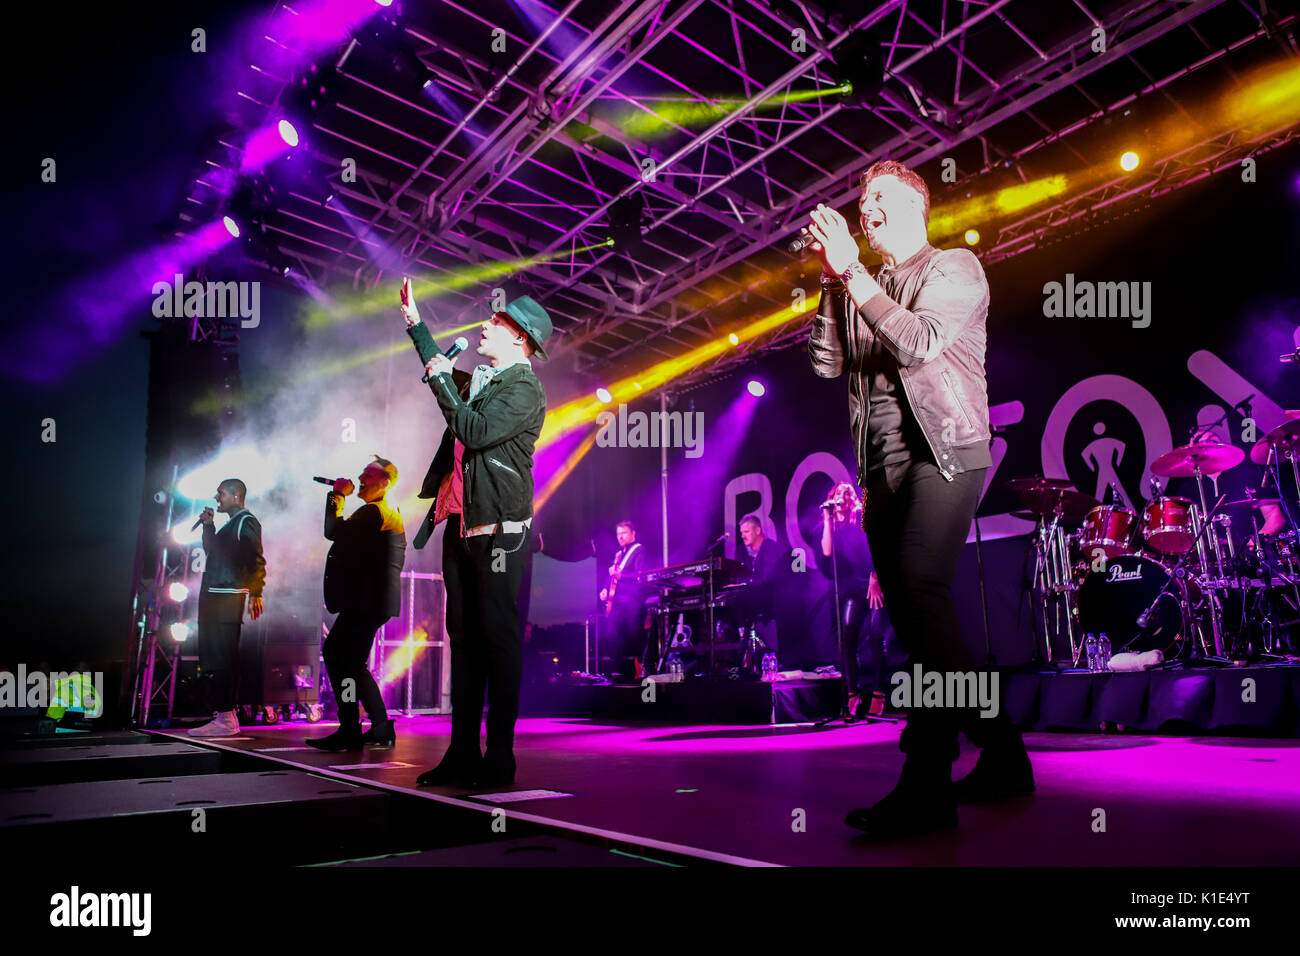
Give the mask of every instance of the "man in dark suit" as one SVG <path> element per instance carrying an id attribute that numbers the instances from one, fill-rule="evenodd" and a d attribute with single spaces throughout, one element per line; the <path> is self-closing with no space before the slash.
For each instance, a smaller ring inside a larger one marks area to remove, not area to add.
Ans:
<path id="1" fill-rule="evenodd" d="M 324 536 L 333 542 L 327 558 L 324 576 L 324 597 L 327 610 L 338 615 L 322 647 L 325 666 L 338 706 L 339 730 L 323 738 L 307 739 L 307 743 L 324 750 L 359 750 L 366 743 L 389 748 L 396 742 L 393 722 L 388 718 L 379 688 L 366 665 L 376 633 L 390 617 L 398 616 L 401 608 L 400 575 L 405 559 L 406 541 L 401 514 L 387 499 L 388 490 L 398 481 L 398 471 L 391 461 L 376 457 L 360 474 L 358 496 L 366 503 L 345 520 L 342 516 L 345 497 L 354 491 L 351 480 L 339 478 L 327 495 L 324 519 Z M 359 701 L 371 719 L 371 727 L 363 736 L 360 723 Z"/>
<path id="2" fill-rule="evenodd" d="M 228 520 L 219 531 L 215 530 L 213 508 L 205 508 L 200 516 L 205 565 L 200 590 L 198 616 L 198 635 L 203 663 L 214 671 L 216 712 L 212 721 L 190 731 L 191 735 L 201 737 L 234 736 L 240 729 L 237 713 L 240 676 L 239 645 L 246 598 L 250 620 L 257 620 L 263 612 L 262 590 L 266 579 L 260 522 L 243 506 L 247 488 L 240 479 L 226 479 L 221 482 L 214 497 L 219 511 L 228 516 Z"/>
<path id="3" fill-rule="evenodd" d="M 482 324 L 477 351 L 491 363 L 477 367 L 471 375 L 455 370 L 416 312 L 408 278 L 402 286 L 402 311 L 447 427 L 419 495 L 434 501 L 413 542 L 423 548 L 437 523 L 446 521 L 443 539 L 443 573 L 447 601 L 446 624 L 451 648 L 452 742 L 440 764 L 418 777 L 418 785 L 469 784 L 483 789 L 513 784 L 516 768 L 513 746 L 522 670 L 522 650 L 518 598 L 530 546 L 533 511 L 533 452 L 545 418 L 546 395 L 531 366 L 531 356 L 547 359 L 543 346 L 553 330 L 550 318 L 540 304 L 524 295 Z M 486 753 L 480 752 L 480 731 L 485 689 L 489 700 Z"/>
<path id="4" fill-rule="evenodd" d="M 787 566 L 776 542 L 765 536 L 760 519 L 751 513 L 740 521 L 740 534 L 747 553 L 751 573 L 745 608 L 756 630 L 766 647 L 775 651 L 779 649 L 777 619 L 781 614 L 787 595 Z"/>
<path id="5" fill-rule="evenodd" d="M 636 539 L 636 528 L 631 520 L 623 520 L 616 527 L 616 536 L 620 547 L 609 569 L 609 584 L 600 594 L 600 601 L 610 603 L 605 630 L 611 642 L 611 655 L 616 671 L 624 677 L 639 680 L 644 676 L 645 635 L 643 626 L 645 614 L 643 590 L 636 576 L 641 569 L 644 549 Z"/>

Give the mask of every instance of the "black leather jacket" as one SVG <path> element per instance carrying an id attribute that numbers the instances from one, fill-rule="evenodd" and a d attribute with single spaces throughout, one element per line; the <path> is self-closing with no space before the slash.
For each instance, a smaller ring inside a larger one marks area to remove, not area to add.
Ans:
<path id="1" fill-rule="evenodd" d="M 534 449 L 547 413 L 545 392 L 529 364 L 522 363 L 500 370 L 472 401 L 468 400 L 471 375 L 456 369 L 449 375 L 431 376 L 429 385 L 448 423 L 440 445 L 426 474 L 419 497 L 433 500 L 433 506 L 412 543 L 421 549 L 431 532 L 437 494 L 444 476 L 454 465 L 454 443 L 458 438 L 464 447 L 462 462 L 462 519 L 465 527 L 528 519 L 533 515 L 534 482 L 532 473 Z M 408 329 L 423 364 L 440 351 L 423 322 Z"/>
<path id="2" fill-rule="evenodd" d="M 873 335 L 878 337 L 898 362 L 901 383 L 941 473 L 946 478 L 991 465 L 987 386 L 984 368 L 989 291 L 982 267 L 976 255 L 965 249 L 938 250 L 928 244 L 907 260 L 877 276 L 883 290 L 857 310 L 843 287 L 824 289 L 807 345 L 814 373 L 830 379 L 849 372 L 850 410 L 860 486 L 866 485 L 869 394 L 863 363 Z"/>

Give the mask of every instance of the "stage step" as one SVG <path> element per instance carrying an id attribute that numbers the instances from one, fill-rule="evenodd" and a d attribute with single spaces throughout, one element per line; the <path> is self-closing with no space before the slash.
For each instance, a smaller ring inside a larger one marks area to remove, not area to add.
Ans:
<path id="1" fill-rule="evenodd" d="M 276 770 L 264 772 L 165 776 L 6 788 L 0 791 L 0 835 L 10 859 L 20 860 L 26 852 L 64 861 L 143 861 L 152 855 L 161 862 L 182 858 L 188 873 L 196 861 L 253 865 L 298 864 L 380 853 L 393 849 L 388 837 L 389 795 L 302 771 Z"/>
<path id="2" fill-rule="evenodd" d="M 525 868 L 542 867 L 655 867 L 672 865 L 571 840 L 540 836 L 528 838 L 514 839 L 422 852 L 392 854 L 376 858 L 339 861 L 325 865 L 332 867 L 499 867 Z"/>
<path id="3" fill-rule="evenodd" d="M 179 776 L 217 773 L 221 768 L 222 758 L 220 753 L 182 742 L 123 741 L 113 744 L 94 744 L 35 746 L 23 746 L 0 751 L 0 780 L 7 786 L 29 786 L 126 779 L 144 776 Z"/>

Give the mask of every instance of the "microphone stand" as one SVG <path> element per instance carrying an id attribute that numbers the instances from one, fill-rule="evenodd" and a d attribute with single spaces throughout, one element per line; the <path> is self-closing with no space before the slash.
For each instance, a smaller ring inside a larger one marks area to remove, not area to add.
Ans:
<path id="1" fill-rule="evenodd" d="M 898 718 L 890 716 L 868 714 L 860 718 L 850 712 L 848 704 L 850 691 L 846 664 L 843 628 L 843 610 L 841 605 L 838 575 L 838 569 L 834 510 L 830 509 L 831 529 L 831 560 L 837 643 L 837 648 L 842 694 L 842 702 L 839 714 L 834 717 L 824 718 L 815 722 L 814 726 L 819 728 L 842 721 L 847 725 L 855 722 L 860 719 L 869 722 L 897 722 Z M 884 640 L 880 652 L 884 653 Z M 853 652 L 855 656 L 857 649 L 855 645 Z"/>
<path id="2" fill-rule="evenodd" d="M 1184 553 L 1169 572 L 1169 578 L 1146 609 L 1137 618 L 1138 627 L 1145 630 L 1160 600 L 1167 594 L 1172 583 L 1176 580 L 1182 580 L 1186 577 L 1184 566 L 1190 556 L 1196 552 L 1198 543 L 1207 530 L 1213 527 L 1213 522 L 1227 496 L 1225 492 L 1219 498 L 1207 517 L 1188 551 Z M 1207 656 L 1202 659 L 1206 662 L 1233 665 L 1232 660 L 1214 656 Z M 1211 590 L 1207 597 L 1210 604 L 1210 613 L 1214 614 L 1214 596 Z M 1124 645 L 1125 649 L 1137 639 L 1137 636 Z M 1190 622 L 1185 620 L 1185 625 Z"/>

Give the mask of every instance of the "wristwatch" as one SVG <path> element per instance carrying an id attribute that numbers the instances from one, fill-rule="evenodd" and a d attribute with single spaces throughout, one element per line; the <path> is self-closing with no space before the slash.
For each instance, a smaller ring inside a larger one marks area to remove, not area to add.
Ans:
<path id="1" fill-rule="evenodd" d="M 870 275 L 866 268 L 859 260 L 855 260 L 840 276 L 841 281 L 847 284 L 855 274 Z"/>

